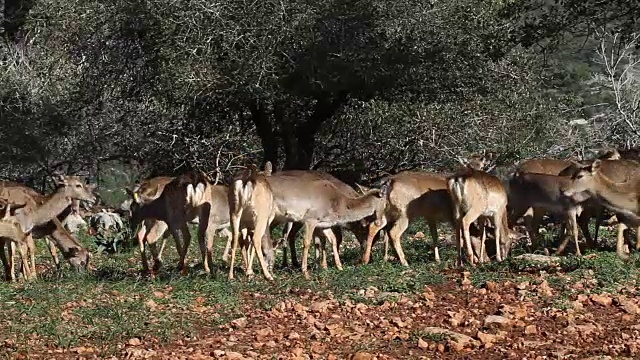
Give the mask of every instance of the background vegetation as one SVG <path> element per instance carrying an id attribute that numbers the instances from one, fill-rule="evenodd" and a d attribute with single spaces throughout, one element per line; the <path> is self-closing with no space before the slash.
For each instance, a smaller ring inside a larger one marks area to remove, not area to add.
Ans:
<path id="1" fill-rule="evenodd" d="M 488 149 L 499 153 L 502 165 L 530 156 L 566 156 L 609 145 L 632 146 L 638 144 L 638 73 L 635 69 L 640 8 L 633 2 L 616 1 L 416 0 L 387 1 L 377 0 L 350 1 L 268 0 L 258 2 L 241 0 L 113 1 L 6 0 L 1 2 L 0 83 L 0 177 L 42 187 L 44 177 L 55 171 L 82 173 L 126 183 L 149 175 L 178 173 L 194 167 L 228 176 L 240 164 L 270 160 L 280 168 L 319 169 L 332 171 L 347 182 L 370 182 L 385 174 L 416 167 L 440 170 L 450 166 L 455 156 Z"/>

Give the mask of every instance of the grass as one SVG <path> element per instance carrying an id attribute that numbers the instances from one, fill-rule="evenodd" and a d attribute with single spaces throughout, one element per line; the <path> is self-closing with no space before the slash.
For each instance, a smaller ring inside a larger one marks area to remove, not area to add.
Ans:
<path id="1" fill-rule="evenodd" d="M 98 269 L 93 273 L 76 273 L 65 267 L 61 272 L 54 269 L 44 271 L 38 280 L 30 283 L 0 283 L 0 312 L 4 321 L 0 331 L 0 346 L 4 339 L 14 341 L 17 347 L 27 351 L 32 341 L 68 348 L 91 343 L 106 355 L 117 351 L 115 346 L 136 337 L 164 342 L 180 337 L 192 337 L 204 329 L 213 329 L 218 325 L 242 316 L 248 299 L 255 305 L 268 310 L 286 298 L 295 298 L 301 293 L 330 295 L 341 301 L 348 300 L 373 304 L 394 300 L 402 294 L 421 293 L 426 285 L 437 285 L 461 277 L 452 269 L 456 251 L 450 246 L 441 250 L 442 263 L 434 264 L 431 240 L 404 240 L 403 246 L 410 268 L 401 267 L 397 262 L 384 263 L 381 259 L 381 245 L 375 248 L 372 263 L 364 266 L 354 266 L 360 256 L 354 241 L 347 235 L 343 244 L 344 271 L 335 270 L 330 262 L 328 271 L 312 270 L 312 277 L 308 282 L 295 270 L 275 270 L 276 282 L 271 285 L 262 279 L 258 267 L 255 279 L 246 279 L 238 267 L 236 281 L 226 280 L 227 267 L 218 259 L 214 274 L 207 276 L 200 274 L 198 246 L 192 243 L 189 258 L 193 266 L 186 277 L 181 276 L 175 267 L 177 255 L 171 239 L 164 252 L 165 266 L 155 279 L 142 278 L 139 273 L 140 263 L 138 250 L 130 249 L 114 254 L 95 254 L 92 262 Z M 567 306 L 570 284 L 591 278 L 591 292 L 614 292 L 625 286 L 637 286 L 640 273 L 640 258 L 636 253 L 627 261 L 622 261 L 611 251 L 600 251 L 593 257 L 576 258 L 573 254 L 565 257 L 555 269 L 543 269 L 511 258 L 501 263 L 489 263 L 470 268 L 472 285 L 482 286 L 488 281 L 532 281 L 543 272 L 550 286 L 560 294 L 555 303 L 559 308 Z M 52 262 L 40 241 L 37 262 L 41 264 Z M 91 238 L 81 234 L 80 240 L 94 250 Z M 221 239 L 217 243 L 217 258 L 221 256 L 224 243 Z M 374 287 L 380 296 L 366 296 L 366 290 Z M 419 228 L 414 225 L 406 234 L 413 235 Z"/>

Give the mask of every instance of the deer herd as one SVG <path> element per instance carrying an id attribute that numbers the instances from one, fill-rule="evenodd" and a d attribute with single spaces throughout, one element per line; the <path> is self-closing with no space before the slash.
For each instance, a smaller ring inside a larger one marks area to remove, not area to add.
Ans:
<path id="1" fill-rule="evenodd" d="M 130 227 L 138 241 L 144 273 L 155 274 L 162 266 L 162 255 L 168 235 L 173 236 L 179 257 L 178 266 L 183 275 L 188 272 L 187 254 L 191 241 L 189 224 L 198 224 L 197 237 L 204 273 L 212 272 L 215 235 L 228 239 L 222 259 L 229 264 L 228 278 L 233 280 L 237 248 L 241 249 L 243 270 L 246 276 L 253 276 L 253 261 L 256 256 L 264 277 L 273 281 L 274 251 L 281 246 L 283 253 L 283 264 L 301 268 L 303 274 L 309 277 L 309 253 L 312 243 L 315 248 L 315 259 L 321 268 L 327 269 L 326 240 L 330 242 L 335 268 L 342 270 L 340 251 L 344 229 L 351 231 L 361 246 L 361 264 L 370 263 L 373 242 L 382 238 L 384 245 L 384 260 L 388 259 L 389 238 L 401 265 L 409 266 L 400 242 L 410 223 L 424 218 L 433 241 L 434 261 L 440 262 L 438 224 L 445 223 L 451 225 L 458 253 L 456 265 L 481 263 L 492 260 L 501 261 L 509 256 L 513 242 L 522 236 L 513 228 L 521 218 L 528 234 L 528 250 L 549 252 L 551 246 L 540 238 L 539 229 L 546 215 L 561 223 L 561 242 L 554 252 L 563 254 L 572 237 L 577 257 L 581 255 L 578 228 L 582 231 L 586 247 L 592 249 L 597 246 L 598 231 L 606 212 L 615 215 L 619 223 L 615 252 L 623 259 L 629 256 L 625 246 L 625 229 L 636 229 L 635 249 L 640 250 L 640 162 L 637 150 L 610 150 L 596 158 L 580 161 L 546 158 L 525 160 L 505 179 L 496 176 L 490 155 L 474 156 L 453 173 L 405 171 L 384 178 L 375 189 L 359 186 L 355 189 L 327 173 L 313 170 L 290 170 L 274 172 L 268 161 L 262 170 L 253 165 L 237 173 L 228 186 L 211 180 L 203 171 L 191 171 L 176 177 L 157 177 L 148 179 L 126 190 L 130 198 L 128 209 Z M 86 184 L 81 176 L 59 176 L 55 178 L 56 189 L 53 193 L 44 195 L 22 184 L 6 181 L 0 183 L 0 255 L 6 280 L 15 281 L 15 253 L 20 256 L 22 277 L 27 280 L 37 278 L 34 239 L 44 239 L 56 265 L 60 266 L 57 251 L 74 267 L 80 269 L 87 268 L 91 255 L 64 225 L 74 202 L 95 200 L 94 186 Z M 295 247 L 296 233 L 303 228 L 302 259 L 298 262 Z M 284 235 L 280 238 L 272 238 L 272 229 L 284 224 Z M 593 217 L 596 223 L 594 235 L 589 232 L 589 222 Z M 151 251 L 153 266 L 149 267 L 147 248 Z"/>

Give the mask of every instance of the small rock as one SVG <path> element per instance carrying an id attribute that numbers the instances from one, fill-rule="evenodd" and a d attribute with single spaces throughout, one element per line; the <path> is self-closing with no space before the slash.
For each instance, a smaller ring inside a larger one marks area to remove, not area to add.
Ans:
<path id="1" fill-rule="evenodd" d="M 225 351 L 221 350 L 217 350 L 219 349 L 215 350 L 214 349 L 213 353 L 215 357 L 221 357 L 225 355 Z"/>
<path id="2" fill-rule="evenodd" d="M 418 341 L 417 345 L 420 349 L 427 350 L 429 348 L 429 344 L 421 338 L 419 338 Z"/>
<path id="3" fill-rule="evenodd" d="M 473 346 L 476 342 L 474 339 L 466 335 L 446 329 L 437 327 L 427 327 L 422 329 L 425 333 L 430 334 L 440 334 L 445 336 L 449 339 L 448 344 L 450 348 L 456 351 L 460 351 L 467 346 Z"/>
<path id="4" fill-rule="evenodd" d="M 414 237 L 417 239 L 423 239 L 425 238 L 425 234 L 421 231 L 420 231 L 416 232 L 416 233 Z"/>
<path id="5" fill-rule="evenodd" d="M 329 307 L 329 301 L 320 301 L 312 303 L 309 309 L 314 312 L 321 313 L 323 313 L 327 311 Z"/>
<path id="6" fill-rule="evenodd" d="M 241 353 L 230 351 L 229 351 L 225 353 L 226 357 L 224 358 L 231 360 L 240 360 L 244 359 L 244 357 Z"/>
<path id="7" fill-rule="evenodd" d="M 620 305 L 624 311 L 630 314 L 640 314 L 640 307 L 631 301 L 629 300 L 625 300 L 620 302 Z"/>
<path id="8" fill-rule="evenodd" d="M 537 334 L 537 329 L 536 325 L 529 325 L 525 327 L 524 333 L 528 335 L 531 334 Z"/>
<path id="9" fill-rule="evenodd" d="M 237 319 L 236 319 L 231 322 L 231 325 L 236 328 L 245 328 L 248 323 L 248 321 L 246 317 L 242 317 Z"/>
<path id="10" fill-rule="evenodd" d="M 484 326 L 490 327 L 492 326 L 507 327 L 511 325 L 511 320 L 503 316 L 497 315 L 490 315 L 485 318 L 484 322 Z"/>
<path id="11" fill-rule="evenodd" d="M 288 339 L 291 340 L 296 340 L 300 339 L 300 335 L 296 332 L 295 331 L 291 332 L 288 336 Z"/>
<path id="12" fill-rule="evenodd" d="M 351 360 L 374 360 L 375 358 L 375 356 L 374 355 L 367 352 L 357 352 L 352 356 Z"/>
<path id="13" fill-rule="evenodd" d="M 495 342 L 496 338 L 497 338 L 496 335 L 486 333 L 479 331 L 478 330 L 477 337 L 483 345 L 484 345 Z"/>
<path id="14" fill-rule="evenodd" d="M 604 306 L 609 306 L 611 305 L 613 301 L 611 297 L 607 295 L 603 295 L 593 294 L 590 296 L 590 300 L 595 303 Z"/>
<path id="15" fill-rule="evenodd" d="M 136 337 L 137 338 L 132 338 L 128 340 L 127 344 L 131 346 L 138 346 L 142 343 L 140 339 Z"/>

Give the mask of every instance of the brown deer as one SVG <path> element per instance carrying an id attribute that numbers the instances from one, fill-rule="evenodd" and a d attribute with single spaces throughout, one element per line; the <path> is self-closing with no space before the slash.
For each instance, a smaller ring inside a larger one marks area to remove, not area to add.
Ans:
<path id="1" fill-rule="evenodd" d="M 281 171 L 266 178 L 272 190 L 274 204 L 275 220 L 280 223 L 287 222 L 295 222 L 304 223 L 305 230 L 302 269 L 303 273 L 308 277 L 307 266 L 308 254 L 314 230 L 319 227 L 332 244 L 334 260 L 338 269 L 343 270 L 337 247 L 337 240 L 331 228 L 356 222 L 373 215 L 384 210 L 386 188 L 380 190 L 375 189 L 358 196 L 349 196 L 342 190 L 335 186 L 333 181 L 322 178 L 315 179 Z"/>
<path id="2" fill-rule="evenodd" d="M 435 261 L 440 261 L 438 245 L 437 223 L 446 222 L 453 224 L 451 201 L 447 187 L 446 177 L 442 174 L 426 172 L 410 171 L 401 172 L 383 180 L 383 186 L 388 187 L 387 203 L 384 212 L 380 212 L 374 221 L 370 223 L 367 241 L 362 260 L 364 264 L 369 263 L 373 238 L 378 231 L 388 225 L 393 224 L 387 233 L 403 266 L 408 266 L 401 245 L 402 235 L 411 222 L 421 217 L 427 221 L 434 244 Z"/>
<path id="3" fill-rule="evenodd" d="M 266 214 L 272 212 L 273 221 L 281 223 L 292 222 L 304 223 L 305 233 L 304 232 L 302 271 L 308 278 L 307 264 L 309 248 L 316 228 L 322 229 L 323 233 L 332 243 L 334 258 L 337 268 L 341 270 L 342 266 L 337 249 L 337 241 L 331 228 L 338 225 L 343 225 L 361 220 L 384 209 L 384 192 L 378 189 L 372 190 L 362 196 L 352 197 L 346 196 L 330 181 L 323 179 L 313 179 L 285 173 L 278 173 L 270 174 L 270 163 L 268 163 L 265 172 L 260 173 L 258 184 L 264 181 L 263 189 L 269 189 L 273 202 L 264 201 L 262 209 L 253 205 L 255 214 Z M 253 170 L 253 174 L 259 173 Z M 250 180 L 247 184 L 251 184 Z"/>
<path id="4" fill-rule="evenodd" d="M 26 204 L 19 204 L 9 203 L 3 200 L 0 200 L 0 212 L 4 212 L 4 214 L 0 220 L 0 237 L 1 241 L 11 241 L 14 247 L 18 248 L 21 260 L 23 265 L 27 265 L 29 261 L 27 254 L 27 250 L 28 246 L 27 241 L 27 233 L 25 233 L 20 224 L 15 218 L 15 211 L 26 206 Z M 7 264 L 7 260 L 5 257 L 4 244 L 0 249 L 3 249 L 0 256 L 4 265 L 5 272 L 8 273 L 10 270 Z M 28 266 L 24 266 L 25 271 L 24 272 L 25 278 L 29 278 L 31 274 L 30 272 L 31 268 Z"/>
<path id="5" fill-rule="evenodd" d="M 466 247 L 468 261 L 472 266 L 474 262 L 474 257 L 470 234 L 470 226 L 480 217 L 490 218 L 493 222 L 495 227 L 496 261 L 502 261 L 506 257 L 510 249 L 509 229 L 507 223 L 507 212 L 506 208 L 508 200 L 507 192 L 500 179 L 483 171 L 468 168 L 460 171 L 447 179 L 447 183 L 453 207 L 453 213 L 455 224 L 455 233 L 458 252 L 458 262 L 461 266 L 463 257 L 462 248 Z M 482 240 L 479 258 L 482 262 L 484 258 L 485 246 Z"/>
<path id="6" fill-rule="evenodd" d="M 312 170 L 286 170 L 275 173 L 267 180 L 271 183 L 279 180 L 280 176 L 289 177 L 296 177 L 303 181 L 325 180 L 330 182 L 347 197 L 356 197 L 360 194 L 348 185 L 331 175 L 325 172 Z M 292 266 L 297 267 L 299 266 L 296 256 L 295 247 L 295 237 L 297 233 L 302 227 L 302 223 L 294 223 L 290 222 L 286 224 L 284 237 L 288 242 L 291 253 L 291 260 Z M 367 231 L 367 227 L 359 221 L 347 223 L 346 227 L 353 233 L 363 249 L 366 243 Z M 337 248 L 339 249 L 342 239 L 342 229 L 339 225 L 331 228 L 337 240 Z M 322 260 L 321 267 L 327 269 L 324 241 L 316 242 L 317 247 L 322 251 Z M 322 230 L 319 229 L 314 231 L 314 238 L 321 239 L 325 238 Z M 287 260 L 286 245 L 283 249 L 283 264 L 286 268 Z M 368 189 L 362 187 L 359 189 L 364 193 L 371 189 Z M 272 224 L 278 224 L 275 220 Z M 276 190 L 281 187 L 276 186 Z"/>
<path id="7" fill-rule="evenodd" d="M 166 185 L 172 181 L 175 177 L 156 177 L 144 181 L 132 189 L 125 189 L 132 199 L 131 214 L 131 221 L 133 230 L 136 234 L 141 253 L 143 269 L 144 273 L 149 270 L 146 254 L 146 243 L 151 251 L 154 262 L 153 272 L 159 270 L 162 264 L 161 258 L 169 232 L 167 231 L 169 227 L 164 221 L 153 219 L 141 219 L 140 207 L 151 206 L 165 206 L 165 202 L 154 202 L 162 193 Z M 205 197 L 211 201 L 210 207 L 203 205 L 202 211 L 207 214 L 199 213 L 197 217 L 188 222 L 193 223 L 196 218 L 199 225 L 199 232 L 218 231 L 218 236 L 226 236 L 228 240 L 223 258 L 226 262 L 231 242 L 231 233 L 228 228 L 229 224 L 229 212 L 226 186 L 213 184 L 208 188 L 209 194 Z M 199 239 L 203 261 L 204 272 L 210 273 L 209 265 L 212 261 L 211 256 L 213 247 L 212 234 L 199 234 Z M 163 239 L 159 250 L 157 246 L 157 240 L 161 238 Z M 201 217 L 207 221 L 200 221 Z"/>
<path id="8" fill-rule="evenodd" d="M 228 199 L 232 231 L 232 245 L 230 255 L 228 279 L 234 279 L 235 258 L 241 231 L 244 239 L 249 231 L 254 232 L 251 236 L 252 242 L 265 278 L 270 281 L 274 280 L 263 255 L 262 246 L 263 236 L 269 231 L 269 227 L 274 218 L 274 201 L 272 191 L 266 179 L 271 175 L 272 168 L 271 163 L 267 162 L 263 171 L 252 165 L 245 171 L 235 176 L 228 191 Z M 243 241 L 242 252 L 243 261 L 246 267 L 245 273 L 252 276 L 252 262 L 248 255 L 249 247 L 248 241 Z"/>
<path id="9" fill-rule="evenodd" d="M 193 219 L 199 216 L 202 206 L 209 201 L 209 192 L 210 182 L 208 176 L 200 171 L 192 171 L 172 179 L 160 190 L 156 189 L 153 196 L 142 200 L 145 204 L 134 209 L 136 213 L 134 221 L 141 221 L 147 219 L 164 222 L 175 241 L 180 258 L 178 265 L 183 275 L 187 274 L 186 258 L 191 239 L 187 223 Z M 141 229 L 138 233 L 139 244 L 141 238 L 140 234 L 145 229 Z M 160 233 L 159 229 L 154 229 L 154 233 Z M 155 223 L 160 227 L 164 225 Z M 140 249 L 143 250 L 143 244 Z M 158 192 L 159 196 L 155 197 Z M 151 241 L 155 244 L 155 240 Z"/>
<path id="10" fill-rule="evenodd" d="M 579 167 L 591 164 L 595 159 L 588 159 L 577 162 L 559 159 L 542 158 L 540 159 L 530 159 L 520 164 L 515 173 L 533 173 L 570 177 Z M 584 235 L 588 248 L 594 248 L 596 243 L 600 226 L 604 218 L 603 208 L 594 201 L 588 200 L 581 204 L 581 211 L 578 212 L 577 222 Z M 512 224 L 516 221 L 518 217 L 523 217 L 528 225 L 528 231 L 534 230 L 528 234 L 533 241 L 537 237 L 539 225 L 543 217 L 547 211 L 543 208 L 538 208 L 530 207 L 524 213 L 516 214 L 511 210 L 509 223 Z M 603 152 L 598 158 L 601 159 L 617 159 L 621 157 L 616 149 Z M 589 228 L 589 224 L 591 217 L 596 219 L 594 236 L 592 238 Z M 564 245 L 557 250 L 564 251 Z M 564 223 L 561 233 L 564 233 Z"/>
<path id="11" fill-rule="evenodd" d="M 525 222 L 534 247 L 539 243 L 538 236 L 538 230 L 544 212 L 562 215 L 566 224 L 570 230 L 576 246 L 576 255 L 581 256 L 578 240 L 578 224 L 577 217 L 583 210 L 583 206 L 587 204 L 588 196 L 586 195 L 570 198 L 563 195 L 560 189 L 570 181 L 569 177 L 534 173 L 516 173 L 509 181 L 509 205 L 511 209 L 513 218 L 518 218 L 534 208 L 533 216 L 525 216 Z M 556 251 L 557 254 L 562 254 L 570 238 L 566 237 Z M 588 223 L 580 223 L 584 233 L 588 233 Z M 546 242 L 543 249 L 548 253 Z"/>
<path id="12" fill-rule="evenodd" d="M 23 185 L 11 182 L 0 182 L 0 197 L 8 202 L 26 204 L 26 206 L 16 212 L 16 219 L 20 224 L 25 232 L 29 234 L 27 240 L 31 254 L 31 267 L 32 273 L 35 278 L 35 249 L 33 245 L 33 238 L 41 238 L 50 235 L 65 257 L 75 268 L 86 268 L 90 257 L 89 252 L 76 241 L 63 227 L 60 219 L 63 219 L 70 214 L 71 199 L 76 199 L 93 201 L 95 197 L 92 193 L 96 185 L 86 185 L 83 177 L 71 176 L 60 176 L 55 179 L 57 187 L 54 193 L 44 196 L 34 190 Z M 12 255 L 9 260 L 10 273 L 6 277 L 11 280 L 15 280 L 13 270 L 14 264 Z M 48 243 L 50 251 L 57 265 L 59 265 L 55 248 L 52 243 Z M 13 252 L 13 247 L 9 244 L 10 256 Z M 3 254 L 5 247 L 0 247 Z"/>
<path id="13" fill-rule="evenodd" d="M 616 213 L 620 221 L 626 226 L 638 229 L 640 225 L 640 163 L 632 160 L 603 160 L 597 159 L 590 165 L 585 166 L 577 171 L 572 175 L 570 183 L 562 187 L 563 195 L 571 197 L 580 196 L 586 192 L 602 205 Z M 623 248 L 624 240 L 622 233 L 623 228 L 619 227 L 616 249 L 617 255 L 622 258 L 627 258 Z M 636 249 L 640 248 L 640 241 L 636 241 Z"/>

